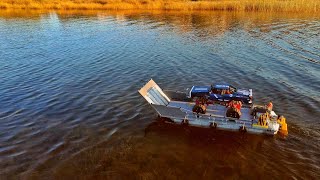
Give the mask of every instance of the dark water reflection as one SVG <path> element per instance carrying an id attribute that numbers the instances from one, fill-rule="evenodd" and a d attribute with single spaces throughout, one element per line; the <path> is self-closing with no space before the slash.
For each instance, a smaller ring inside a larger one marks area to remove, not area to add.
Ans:
<path id="1" fill-rule="evenodd" d="M 319 118 L 320 97 L 318 93 L 320 86 L 320 24 L 319 17 L 314 15 L 242 13 L 219 12 L 209 13 L 135 12 L 53 12 L 1 11 L 0 17 L 0 180 L 10 177 L 37 178 L 134 178 L 153 179 L 165 176 L 172 179 L 219 178 L 302 178 L 315 179 L 319 178 L 320 165 L 320 127 Z M 289 136 L 285 138 L 278 136 L 268 137 L 226 132 L 214 131 L 170 125 L 156 122 L 156 114 L 136 92 L 151 76 L 165 89 L 183 90 L 195 84 L 201 85 L 219 81 L 226 81 L 240 87 L 253 87 L 257 104 L 272 99 L 278 112 L 287 116 L 289 127 Z"/>

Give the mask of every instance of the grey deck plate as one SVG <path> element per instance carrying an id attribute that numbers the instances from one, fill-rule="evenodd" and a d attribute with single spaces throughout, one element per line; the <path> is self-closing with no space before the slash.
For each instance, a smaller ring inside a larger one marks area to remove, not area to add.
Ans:
<path id="1" fill-rule="evenodd" d="M 214 116 L 225 117 L 225 116 L 227 109 L 226 107 L 221 105 L 215 104 L 211 104 L 207 106 L 207 110 L 206 115 L 210 115 Z M 171 101 L 168 105 L 169 107 L 173 107 L 180 108 L 189 112 L 192 113 L 192 109 L 195 104 L 196 103 L 189 102 L 175 101 Z M 241 114 L 241 119 L 246 120 L 250 120 L 254 118 L 250 115 L 250 108 L 242 108 L 241 110 L 242 116 Z"/>

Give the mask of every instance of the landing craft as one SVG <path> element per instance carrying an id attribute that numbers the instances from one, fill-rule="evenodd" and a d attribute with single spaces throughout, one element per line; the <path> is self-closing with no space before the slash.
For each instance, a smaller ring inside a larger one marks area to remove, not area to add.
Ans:
<path id="1" fill-rule="evenodd" d="M 286 120 L 283 116 L 278 116 L 272 109 L 268 109 L 264 106 L 258 106 L 253 104 L 252 99 L 252 89 L 246 90 L 238 90 L 234 87 L 226 84 L 222 85 L 221 84 L 209 86 L 193 86 L 186 96 L 183 100 L 171 100 L 155 82 L 152 79 L 140 89 L 139 92 L 150 105 L 155 109 L 159 116 L 168 120 L 168 122 L 186 124 L 192 126 L 238 131 L 259 134 L 275 135 L 279 132 L 283 134 L 288 134 Z M 212 96 L 218 96 L 219 94 L 221 98 L 212 98 Z"/>

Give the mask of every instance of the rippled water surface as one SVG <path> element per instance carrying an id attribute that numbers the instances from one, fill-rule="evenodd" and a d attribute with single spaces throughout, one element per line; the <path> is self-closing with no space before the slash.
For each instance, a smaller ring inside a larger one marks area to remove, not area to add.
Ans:
<path id="1" fill-rule="evenodd" d="M 0 16 L 0 179 L 15 178 L 79 178 L 152 179 L 164 177 L 172 179 L 219 178 L 271 178 L 275 179 L 292 178 L 320 179 L 320 110 L 320 18 L 316 15 L 241 13 L 222 12 L 210 13 L 132 12 L 13 12 L 1 11 Z M 152 77 L 163 89 L 176 90 L 183 90 L 193 85 L 205 85 L 215 82 L 228 82 L 238 87 L 253 88 L 256 102 L 261 104 L 273 99 L 276 111 L 287 117 L 289 132 L 287 137 L 269 137 L 231 132 L 206 130 L 172 125 L 159 122 L 154 111 L 136 91 Z"/>

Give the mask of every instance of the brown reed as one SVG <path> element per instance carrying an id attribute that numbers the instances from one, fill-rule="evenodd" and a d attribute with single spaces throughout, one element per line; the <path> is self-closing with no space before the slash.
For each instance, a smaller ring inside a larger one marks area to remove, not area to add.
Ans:
<path id="1" fill-rule="evenodd" d="M 211 11 L 213 10 L 236 11 L 281 11 L 290 12 L 320 12 L 320 0 L 0 0 L 0 9 L 44 9 L 67 10 L 139 10 L 169 10 L 188 11 L 207 10 Z"/>

